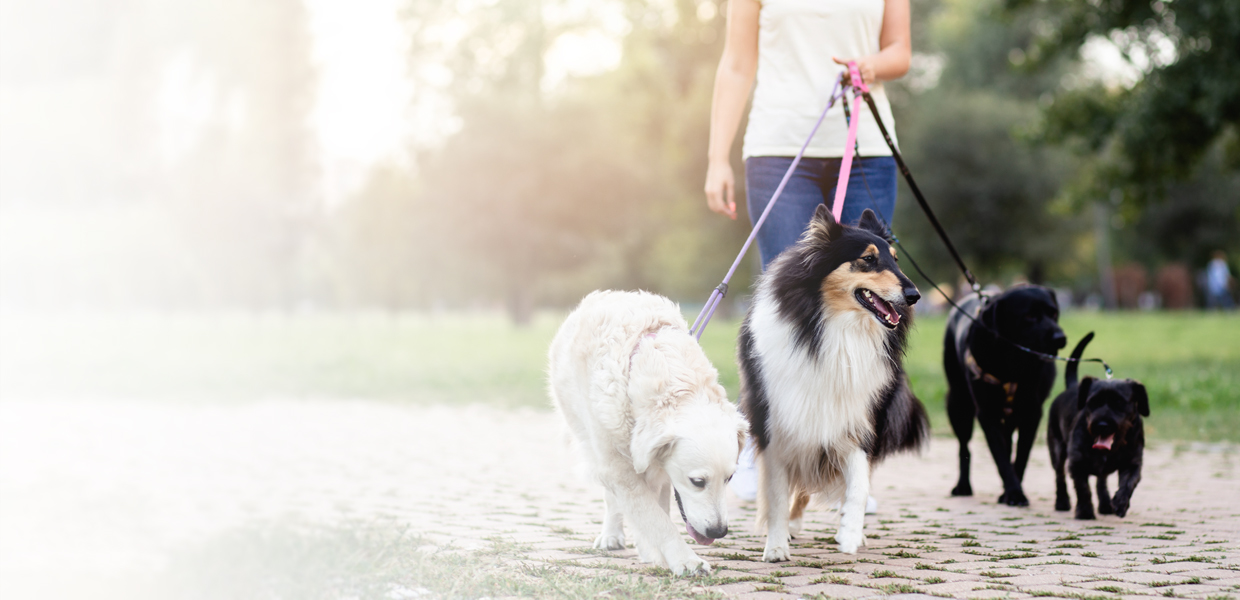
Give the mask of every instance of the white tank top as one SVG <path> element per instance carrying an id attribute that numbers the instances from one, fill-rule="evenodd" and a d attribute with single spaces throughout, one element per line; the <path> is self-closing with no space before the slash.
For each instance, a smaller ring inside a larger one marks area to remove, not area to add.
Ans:
<path id="1" fill-rule="evenodd" d="M 759 44 L 756 86 L 743 145 L 743 156 L 795 156 L 819 117 L 844 66 L 835 64 L 832 55 L 844 59 L 875 54 L 880 50 L 879 41 L 884 11 L 884 0 L 762 0 L 759 16 Z M 842 104 L 838 100 L 825 119 L 805 153 L 809 157 L 827 158 L 843 156 L 847 133 Z M 892 155 L 863 100 L 859 105 L 858 145 L 861 156 L 887 156 Z M 895 141 L 895 129 L 890 107 L 882 83 L 871 85 L 871 94 L 887 129 Z"/>

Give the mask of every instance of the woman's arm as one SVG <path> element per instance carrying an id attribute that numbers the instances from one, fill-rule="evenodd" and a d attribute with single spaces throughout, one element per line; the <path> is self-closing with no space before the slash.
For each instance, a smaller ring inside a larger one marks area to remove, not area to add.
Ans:
<path id="1" fill-rule="evenodd" d="M 726 35 L 723 53 L 718 67 L 712 102 L 708 156 L 708 168 L 705 186 L 708 207 L 715 212 L 736 220 L 735 180 L 729 157 L 742 114 L 752 88 L 756 72 L 758 55 L 759 0 L 729 0 Z"/>
<path id="2" fill-rule="evenodd" d="M 880 34 L 880 52 L 865 57 L 846 58 L 832 57 L 836 63 L 844 65 L 850 60 L 856 60 L 861 77 L 867 84 L 897 79 L 906 74 L 909 68 L 911 57 L 910 9 L 908 0 L 885 0 L 884 14 Z"/>

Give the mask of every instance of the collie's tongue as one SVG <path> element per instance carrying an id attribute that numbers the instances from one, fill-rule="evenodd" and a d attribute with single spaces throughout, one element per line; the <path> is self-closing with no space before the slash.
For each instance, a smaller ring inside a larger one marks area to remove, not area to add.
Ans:
<path id="1" fill-rule="evenodd" d="M 691 525 L 686 522 L 686 528 L 688 533 L 698 544 L 705 545 L 710 545 L 713 543 L 714 539 L 705 536 L 696 531 Z"/>
<path id="2" fill-rule="evenodd" d="M 1092 447 L 1093 449 L 1110 450 L 1114 440 L 1114 434 L 1103 437 L 1097 437 Z"/>
<path id="3" fill-rule="evenodd" d="M 898 324 L 900 320 L 900 316 L 893 308 L 890 304 L 881 298 L 875 295 L 873 298 L 873 305 L 894 324 Z"/>

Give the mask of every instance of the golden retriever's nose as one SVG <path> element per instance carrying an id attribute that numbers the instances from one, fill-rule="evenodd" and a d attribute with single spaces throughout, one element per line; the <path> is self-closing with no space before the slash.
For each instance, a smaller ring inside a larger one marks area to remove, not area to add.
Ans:
<path id="1" fill-rule="evenodd" d="M 705 531 L 706 536 L 712 539 L 719 539 L 725 537 L 728 532 L 728 528 L 726 524 L 716 524 Z"/>

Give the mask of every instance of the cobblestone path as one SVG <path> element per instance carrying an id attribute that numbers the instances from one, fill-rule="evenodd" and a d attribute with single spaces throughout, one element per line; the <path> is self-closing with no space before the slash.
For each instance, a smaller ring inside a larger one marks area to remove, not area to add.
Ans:
<path id="1" fill-rule="evenodd" d="M 600 526 L 602 490 L 577 476 L 554 413 L 476 408 L 409 408 L 391 404 L 289 401 L 225 406 L 94 403 L 0 404 L 0 578 L 0 595 L 14 597 L 51 573 L 116 578 L 151 567 L 177 548 L 255 521 L 287 519 L 326 524 L 380 519 L 401 522 L 440 545 L 464 549 L 488 547 L 498 538 L 524 547 L 525 560 L 551 562 L 588 575 L 594 569 L 642 570 L 633 550 L 600 554 L 589 547 Z M 1037 446 L 1025 481 L 1030 508 L 996 506 L 1000 483 L 985 448 L 974 446 L 973 498 L 949 497 L 956 474 L 955 439 L 935 437 L 925 455 L 898 457 L 878 467 L 872 485 L 880 510 L 865 520 L 869 546 L 856 556 L 841 555 L 832 543 L 833 513 L 821 509 L 808 512 L 804 534 L 793 542 L 794 561 L 777 564 L 759 562 L 764 538 L 752 532 L 754 505 L 732 499 L 730 536 L 712 546 L 694 548 L 715 567 L 716 592 L 743 598 L 862 597 L 914 594 L 971 598 L 1050 596 L 1068 598 L 1240 598 L 1240 455 L 1238 447 L 1156 443 L 1147 448 L 1144 475 L 1126 519 L 1105 516 L 1083 523 L 1053 509 L 1053 477 L 1044 445 Z"/>

